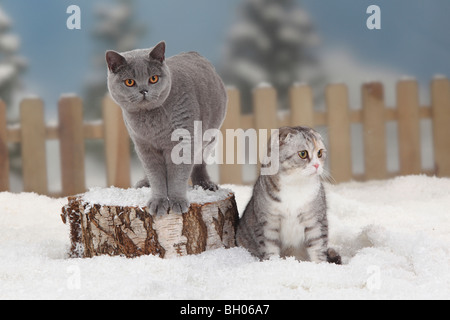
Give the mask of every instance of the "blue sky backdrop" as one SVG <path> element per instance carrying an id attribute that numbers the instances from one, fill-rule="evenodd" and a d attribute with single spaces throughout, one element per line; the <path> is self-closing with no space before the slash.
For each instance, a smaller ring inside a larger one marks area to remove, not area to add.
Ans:
<path id="1" fill-rule="evenodd" d="M 363 79 L 371 80 L 371 72 L 378 72 L 376 77 L 383 77 L 382 69 L 392 76 L 408 75 L 418 79 L 422 87 L 427 87 L 433 75 L 438 74 L 450 76 L 450 0 L 391 0 L 387 1 L 371 0 L 305 0 L 296 2 L 307 12 L 314 23 L 321 42 L 318 52 L 323 59 L 328 61 L 323 67 L 336 70 L 330 76 L 345 82 L 357 74 Z M 21 53 L 30 63 L 24 78 L 27 92 L 43 97 L 50 114 L 62 93 L 73 93 L 82 94 L 83 86 L 92 67 L 93 41 L 92 30 L 95 25 L 94 7 L 100 3 L 115 3 L 114 0 L 95 1 L 89 0 L 41 0 L 37 1 L 21 0 L 3 0 L 1 6 L 13 22 L 13 32 L 21 38 Z M 166 40 L 168 57 L 182 51 L 196 50 L 216 64 L 220 64 L 221 50 L 225 44 L 226 34 L 234 20 L 241 0 L 166 0 L 162 1 L 137 0 L 137 21 L 146 24 L 148 31 L 140 43 L 139 47 L 150 47 L 162 39 Z M 80 6 L 82 15 L 81 30 L 67 30 L 66 25 L 66 8 L 73 3 Z M 382 30 L 368 30 L 366 26 L 366 8 L 373 3 L 381 7 Z M 348 66 L 346 70 L 335 68 L 337 64 Z M 345 63 L 340 62 L 339 57 L 345 58 Z"/>

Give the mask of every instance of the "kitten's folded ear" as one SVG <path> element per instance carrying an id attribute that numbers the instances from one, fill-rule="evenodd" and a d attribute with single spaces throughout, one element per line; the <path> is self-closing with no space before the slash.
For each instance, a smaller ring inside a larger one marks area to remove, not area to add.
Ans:
<path id="1" fill-rule="evenodd" d="M 281 127 L 279 130 L 279 139 L 280 145 L 282 145 L 286 143 L 295 133 L 295 131 L 293 128 L 289 127 Z"/>
<path id="2" fill-rule="evenodd" d="M 162 63 L 164 62 L 165 58 L 165 51 L 166 45 L 164 41 L 162 41 L 156 45 L 149 54 L 150 58 L 160 61 Z"/>
<path id="3" fill-rule="evenodd" d="M 127 64 L 126 60 L 123 56 L 116 52 L 111 50 L 106 52 L 106 60 L 108 67 L 111 72 L 116 73 L 120 68 L 121 67 L 126 65 Z"/>

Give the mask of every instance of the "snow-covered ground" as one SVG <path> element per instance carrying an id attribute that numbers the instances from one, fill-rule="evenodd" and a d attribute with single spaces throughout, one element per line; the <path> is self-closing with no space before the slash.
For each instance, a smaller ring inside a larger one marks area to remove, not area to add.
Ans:
<path id="1" fill-rule="evenodd" d="M 0 193 L 0 299 L 24 298 L 59 299 L 108 299 L 112 298 L 149 299 L 310 299 L 314 298 L 361 299 L 371 298 L 400 299 L 450 299 L 450 179 L 410 176 L 383 181 L 359 183 L 353 182 L 327 187 L 328 196 L 331 245 L 340 251 L 344 265 L 322 263 L 298 262 L 292 259 L 274 259 L 261 263 L 240 248 L 214 250 L 198 255 L 164 260 L 153 256 L 147 256 L 131 259 L 104 256 L 91 259 L 67 259 L 69 244 L 69 228 L 61 222 L 60 209 L 67 203 L 66 199 L 53 199 L 28 193 Z M 241 213 L 251 195 L 251 187 L 227 185 L 225 187 L 235 191 L 239 208 Z"/>

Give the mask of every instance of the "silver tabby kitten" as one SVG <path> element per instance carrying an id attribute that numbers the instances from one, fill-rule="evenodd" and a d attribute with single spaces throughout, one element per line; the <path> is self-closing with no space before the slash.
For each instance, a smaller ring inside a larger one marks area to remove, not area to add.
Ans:
<path id="1" fill-rule="evenodd" d="M 275 256 L 293 256 L 297 259 L 318 262 L 326 261 L 340 263 L 340 256 L 332 249 L 328 249 L 328 230 L 326 197 L 321 178 L 324 174 L 324 164 L 326 156 L 326 149 L 320 135 L 312 129 L 304 127 L 284 127 L 279 129 L 279 136 L 273 135 L 272 139 L 279 138 L 279 172 L 274 175 L 261 175 L 254 186 L 253 194 L 238 225 L 236 240 L 238 245 L 246 248 L 254 255 L 263 260 Z"/>
<path id="2" fill-rule="evenodd" d="M 218 187 L 211 182 L 205 167 L 205 163 L 194 164 L 195 151 L 192 145 L 190 163 L 174 164 L 170 153 L 180 141 L 172 141 L 171 136 L 175 129 L 184 129 L 190 133 L 190 137 L 194 137 L 194 121 L 201 121 L 203 130 L 220 128 L 226 112 L 227 97 L 224 85 L 211 64 L 197 53 L 193 52 L 183 53 L 165 59 L 165 42 L 160 42 L 152 49 L 140 49 L 122 53 L 111 51 L 106 52 L 106 59 L 108 66 L 108 86 L 111 96 L 120 106 L 123 112 L 125 124 L 134 143 L 136 151 L 143 165 L 146 176 L 136 187 L 151 185 L 152 193 L 148 206 L 150 214 L 166 214 L 170 208 L 174 213 L 183 213 L 188 210 L 187 189 L 190 176 L 194 185 L 199 185 L 207 189 L 214 190 Z M 209 143 L 203 142 L 201 153 Z"/>

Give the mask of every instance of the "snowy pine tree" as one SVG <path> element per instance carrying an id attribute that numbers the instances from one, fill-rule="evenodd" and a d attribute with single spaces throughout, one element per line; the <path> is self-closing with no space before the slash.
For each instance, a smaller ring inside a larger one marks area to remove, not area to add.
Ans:
<path id="1" fill-rule="evenodd" d="M 0 98 L 6 103 L 8 110 L 8 116 L 9 120 L 16 120 L 18 116 L 18 95 L 23 87 L 20 77 L 26 69 L 26 60 L 19 54 L 20 42 L 19 37 L 11 32 L 12 21 L 3 10 L 0 6 Z"/>
<path id="2" fill-rule="evenodd" d="M 251 90 L 262 81 L 272 84 L 278 91 L 279 102 L 284 109 L 287 105 L 289 87 L 295 82 L 306 82 L 314 87 L 323 82 L 320 69 L 314 56 L 312 50 L 319 42 L 311 21 L 306 12 L 299 8 L 296 0 L 245 0 L 239 9 L 239 15 L 238 19 L 229 32 L 224 51 L 225 55 L 221 73 L 226 83 L 235 86 L 241 90 L 243 109 L 247 111 L 251 109 Z"/>
<path id="3" fill-rule="evenodd" d="M 26 59 L 19 54 L 20 42 L 19 37 L 11 32 L 12 24 L 12 20 L 4 11 L 0 6 L 0 99 L 6 103 L 7 111 L 7 122 L 16 123 L 19 118 L 19 101 L 23 92 L 23 85 L 21 80 L 21 76 L 25 71 L 27 64 Z M 10 168 L 13 179 L 17 179 L 21 174 L 20 144 L 13 144 L 9 146 L 9 154 Z"/>
<path id="4" fill-rule="evenodd" d="M 96 20 L 98 22 L 93 31 L 93 38 L 95 42 L 95 52 L 93 62 L 93 72 L 88 76 L 84 99 L 86 107 L 87 118 L 99 118 L 101 115 L 101 102 L 107 91 L 105 52 L 108 50 L 115 50 L 121 52 L 136 49 L 139 39 L 146 33 L 146 27 L 142 24 L 136 23 L 135 8 L 135 0 L 117 0 L 116 5 L 102 3 L 96 7 Z"/>

